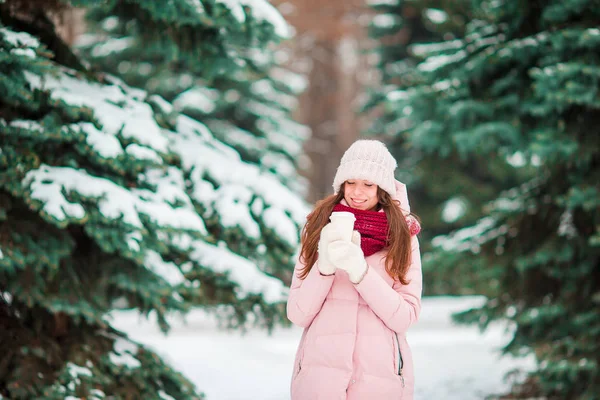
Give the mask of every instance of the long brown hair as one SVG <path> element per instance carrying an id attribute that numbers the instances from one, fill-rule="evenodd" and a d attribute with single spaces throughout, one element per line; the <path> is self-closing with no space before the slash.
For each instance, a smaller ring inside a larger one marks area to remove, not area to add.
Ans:
<path id="1" fill-rule="evenodd" d="M 393 200 L 389 194 L 378 187 L 378 209 L 383 209 L 386 214 L 388 222 L 388 241 L 385 265 L 386 270 L 389 275 L 404 285 L 408 284 L 406 274 L 410 266 L 412 252 L 410 231 L 404 215 L 397 200 Z M 318 259 L 318 254 L 317 250 L 322 228 L 329 222 L 329 218 L 335 205 L 339 203 L 344 197 L 344 183 L 338 193 L 327 197 L 317 202 L 313 211 L 308 215 L 306 223 L 302 231 L 300 259 L 304 264 L 298 275 L 300 279 L 304 279 L 308 274 Z"/>

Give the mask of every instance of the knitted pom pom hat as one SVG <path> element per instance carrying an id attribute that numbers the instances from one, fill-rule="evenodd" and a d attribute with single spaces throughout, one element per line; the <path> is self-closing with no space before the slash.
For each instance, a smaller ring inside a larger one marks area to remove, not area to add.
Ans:
<path id="1" fill-rule="evenodd" d="M 394 171 L 397 166 L 396 161 L 382 142 L 375 140 L 358 140 L 351 145 L 344 154 L 336 173 L 333 184 L 334 193 L 338 193 L 342 184 L 347 180 L 354 179 L 358 179 L 367 180 L 377 185 L 382 189 L 394 197 L 396 191 L 395 184 Z"/>

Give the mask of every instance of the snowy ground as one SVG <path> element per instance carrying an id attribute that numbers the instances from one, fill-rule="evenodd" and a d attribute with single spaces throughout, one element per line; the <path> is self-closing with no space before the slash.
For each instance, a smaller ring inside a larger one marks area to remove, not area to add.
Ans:
<path id="1" fill-rule="evenodd" d="M 184 325 L 179 318 L 172 321 L 173 327 L 168 336 L 164 336 L 153 323 L 139 318 L 135 313 L 123 312 L 115 315 L 114 326 L 130 333 L 132 337 L 152 348 L 191 379 L 207 396 L 209 400 L 289 400 L 289 384 L 296 347 L 301 334 L 301 329 L 278 329 L 270 336 L 262 331 L 250 331 L 246 335 L 218 330 L 213 319 L 200 312 L 190 313 Z M 505 391 L 508 385 L 503 382 L 504 373 L 516 367 L 532 368 L 533 359 L 522 359 L 500 358 L 498 348 L 509 339 L 503 326 L 495 325 L 481 335 L 476 328 L 452 325 L 450 318 L 452 312 L 462 310 L 479 303 L 482 299 L 474 297 L 440 297 L 424 299 L 420 321 L 407 334 L 413 353 L 416 372 L 416 400 L 482 400 L 487 394 Z"/>

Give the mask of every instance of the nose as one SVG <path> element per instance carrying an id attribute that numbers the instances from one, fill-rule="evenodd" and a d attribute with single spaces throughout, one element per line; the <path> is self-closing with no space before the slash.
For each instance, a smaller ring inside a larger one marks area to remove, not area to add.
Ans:
<path id="1" fill-rule="evenodd" d="M 363 194 L 363 190 L 362 186 L 358 185 L 356 185 L 353 189 L 353 194 L 357 196 L 359 196 Z"/>

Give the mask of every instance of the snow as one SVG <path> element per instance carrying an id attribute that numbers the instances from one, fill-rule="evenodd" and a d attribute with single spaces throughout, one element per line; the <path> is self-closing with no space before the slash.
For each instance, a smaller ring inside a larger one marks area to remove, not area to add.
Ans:
<path id="1" fill-rule="evenodd" d="M 128 352 L 131 354 L 135 354 L 138 350 L 138 346 L 130 341 L 121 338 L 117 338 L 114 343 L 114 350 L 118 353 L 123 353 Z"/>
<path id="2" fill-rule="evenodd" d="M 131 342 L 122 338 L 118 337 L 115 340 L 113 347 L 114 351 L 109 353 L 110 362 L 116 365 L 124 365 L 130 368 L 137 368 L 141 366 L 140 361 L 136 359 L 133 355 L 137 354 L 138 346 Z"/>
<path id="3" fill-rule="evenodd" d="M 296 108 L 298 104 L 297 97 L 289 95 L 277 90 L 273 87 L 273 83 L 267 79 L 261 79 L 253 82 L 250 87 L 250 91 L 254 94 L 260 96 L 266 100 L 286 109 L 291 110 Z"/>
<path id="4" fill-rule="evenodd" d="M 217 108 L 215 102 L 219 99 L 219 94 L 218 90 L 201 87 L 197 87 L 185 91 L 180 94 L 174 99 L 173 104 L 176 110 L 180 111 L 188 109 L 198 110 L 206 114 L 209 114 Z"/>
<path id="5" fill-rule="evenodd" d="M 274 120 L 278 120 L 283 119 L 287 117 L 286 111 L 276 108 L 270 105 L 267 105 L 261 102 L 253 100 L 249 100 L 246 105 L 247 109 L 255 114 L 256 116 L 265 118 L 265 119 L 269 118 Z"/>
<path id="6" fill-rule="evenodd" d="M 15 49 L 11 50 L 11 53 L 17 55 L 26 57 L 31 58 L 35 58 L 36 56 L 36 52 L 32 49 L 28 49 Z"/>
<path id="7" fill-rule="evenodd" d="M 276 171 L 276 175 L 277 174 L 283 177 L 297 178 L 297 171 L 296 167 L 292 161 L 287 157 L 280 153 L 276 153 L 270 152 L 265 154 L 261 158 L 262 165 L 267 169 Z"/>
<path id="8" fill-rule="evenodd" d="M 162 96 L 155 94 L 150 96 L 149 95 L 148 101 L 153 104 L 159 107 L 161 112 L 165 114 L 169 114 L 173 112 L 174 108 L 172 104 L 166 101 Z"/>
<path id="9" fill-rule="evenodd" d="M 104 392 L 98 389 L 90 389 L 90 395 L 93 397 L 90 397 L 90 400 L 95 400 L 104 399 L 106 396 Z"/>
<path id="10" fill-rule="evenodd" d="M 470 251 L 476 254 L 480 251 L 481 245 L 507 233 L 509 228 L 505 225 L 497 226 L 497 221 L 492 217 L 484 217 L 477 221 L 475 225 L 457 230 L 447 235 L 435 236 L 431 242 L 434 247 L 440 247 L 446 251 Z"/>
<path id="11" fill-rule="evenodd" d="M 207 184 L 203 184 L 204 190 L 194 190 L 194 198 L 204 205 L 210 205 L 226 194 L 229 198 L 240 199 L 247 198 L 247 190 L 261 197 L 267 207 L 275 207 L 280 209 L 299 226 L 303 224 L 309 211 L 308 205 L 293 192 L 282 184 L 274 174 L 260 171 L 258 166 L 242 162 L 239 154 L 233 149 L 214 139 L 206 127 L 195 120 L 182 116 L 177 119 L 177 128 L 178 134 L 168 133 L 171 140 L 173 150 L 180 155 L 184 169 L 191 171 L 191 178 L 193 182 L 202 184 L 207 176 L 217 184 L 219 188 L 213 189 Z M 269 226 L 281 237 L 289 237 L 289 225 L 287 221 L 283 220 L 275 225 Z M 244 193 L 232 194 L 230 190 L 244 191 Z M 251 230 L 247 233 L 251 236 L 253 228 L 248 225 Z M 235 219 L 242 221 L 238 213 Z M 240 212 L 240 208 L 236 206 L 236 213 Z M 290 245 L 297 245 L 297 239 Z"/>
<path id="12" fill-rule="evenodd" d="M 519 151 L 518 151 L 506 157 L 506 161 L 512 166 L 517 168 L 525 166 L 527 162 L 525 157 L 523 153 Z"/>
<path id="13" fill-rule="evenodd" d="M 25 32 L 15 32 L 9 29 L 5 28 L 0 28 L 0 33 L 3 37 L 3 39 L 15 47 L 27 47 L 31 49 L 34 49 L 40 46 L 39 40 L 33 36 Z"/>
<path id="14" fill-rule="evenodd" d="M 385 6 L 383 5 L 392 6 L 398 6 L 399 4 L 399 0 L 367 0 L 367 4 L 372 7 L 379 6 Z"/>
<path id="15" fill-rule="evenodd" d="M 79 366 L 73 363 L 69 362 L 67 365 L 67 371 L 71 377 L 71 381 L 69 382 L 68 386 L 71 391 L 75 391 L 75 387 L 81 384 L 81 379 L 80 381 L 79 376 L 85 376 L 92 377 L 92 372 L 88 368 Z"/>
<path id="16" fill-rule="evenodd" d="M 251 214 L 249 205 L 251 201 L 253 194 L 248 188 L 240 185 L 227 185 L 218 191 L 218 198 L 213 202 L 214 210 L 219 216 L 219 221 L 222 226 L 227 227 L 234 227 L 239 226 L 249 238 L 260 239 L 261 234 L 259 225 L 253 218 Z"/>
<path id="17" fill-rule="evenodd" d="M 194 310 L 183 320 L 179 317 L 168 317 L 173 330 L 166 336 L 162 334 L 153 320 L 141 319 L 137 313 L 130 311 L 115 312 L 113 326 L 130 334 L 133 339 L 150 347 L 195 383 L 200 391 L 207 395 L 207 400 L 289 400 L 289 387 L 295 353 L 302 332 L 300 328 L 276 328 L 272 336 L 258 329 L 251 329 L 244 335 L 238 332 L 219 330 L 215 318 L 199 310 Z M 514 368 L 532 369 L 535 364 L 533 358 L 515 359 L 508 356 L 500 357 L 499 348 L 509 341 L 509 333 L 503 323 L 493 323 L 483 335 L 475 326 L 456 325 L 451 322 L 450 313 L 481 305 L 483 298 L 475 297 L 446 297 L 424 298 L 420 321 L 409 330 L 407 336 L 414 358 L 416 383 L 415 400 L 441 399 L 448 400 L 481 400 L 486 394 L 502 392 L 508 390 L 508 383 L 503 382 L 503 375 Z"/>
<path id="18" fill-rule="evenodd" d="M 125 151 L 130 155 L 135 158 L 141 160 L 146 160 L 151 161 L 158 164 L 162 164 L 163 160 L 153 149 L 146 147 L 138 145 L 139 144 L 132 143 L 126 147 Z"/>
<path id="19" fill-rule="evenodd" d="M 447 200 L 442 211 L 442 218 L 445 222 L 449 223 L 453 223 L 464 215 L 466 210 L 466 205 L 464 200 L 460 197 L 454 197 L 448 200 Z"/>
<path id="20" fill-rule="evenodd" d="M 411 51 L 415 56 L 424 57 L 431 54 L 436 53 L 452 50 L 458 50 L 464 46 L 464 42 L 459 39 L 444 42 L 436 43 L 419 44 L 415 44 L 410 46 Z"/>
<path id="21" fill-rule="evenodd" d="M 213 140 L 213 136 L 209 129 L 202 123 L 194 119 L 188 117 L 184 115 L 180 115 L 177 119 L 176 124 L 176 129 L 182 138 L 195 138 L 197 135 L 201 141 L 209 141 Z M 237 154 L 232 148 L 232 155 Z"/>
<path id="22" fill-rule="evenodd" d="M 154 70 L 154 65 L 153 65 L 148 62 L 140 62 L 137 67 L 137 72 L 141 75 L 149 76 Z M 121 66 L 119 63 L 119 67 Z"/>
<path id="23" fill-rule="evenodd" d="M 286 119 L 278 121 L 280 128 L 281 133 L 293 138 L 293 139 L 303 141 L 311 137 L 312 133 L 310 128 L 292 119 Z M 294 156 L 298 155 L 299 156 L 303 154 L 302 149 L 302 144 L 298 144 L 291 149 L 289 147 L 287 153 L 290 155 Z M 295 150 L 297 152 L 291 152 Z"/>
<path id="24" fill-rule="evenodd" d="M 206 12 L 204 7 L 200 0 L 186 0 L 186 1 L 194 11 L 195 12 L 199 15 L 204 15 Z"/>
<path id="25" fill-rule="evenodd" d="M 145 145 L 161 153 L 166 153 L 168 142 L 154 118 L 154 114 L 149 104 L 139 101 L 136 97 L 142 96 L 143 92 L 128 87 L 120 82 L 116 78 L 112 79 L 114 83 L 109 85 L 90 82 L 72 77 L 65 73 L 56 78 L 47 74 L 43 79 L 36 75 L 30 73 L 25 75 L 31 86 L 51 90 L 51 97 L 56 100 L 61 100 L 70 105 L 90 108 L 102 126 L 104 133 L 115 135 L 119 134 L 125 138 L 133 139 L 141 145 Z"/>
<path id="26" fill-rule="evenodd" d="M 113 165 L 149 160 L 153 165 L 137 178 L 145 189 L 126 186 L 76 167 L 42 165 L 27 172 L 21 183 L 26 200 L 39 209 L 42 216 L 61 226 L 77 221 L 85 221 L 93 211 L 105 223 L 120 221 L 125 225 L 122 240 L 129 249 L 145 257 L 145 267 L 172 285 L 187 283 L 177 266 L 162 259 L 158 252 L 147 252 L 144 241 L 147 229 L 154 229 L 156 235 L 167 243 L 177 236 L 192 250 L 192 259 L 203 267 L 228 274 L 240 296 L 261 294 L 266 302 L 278 302 L 287 297 L 287 289 L 278 279 L 270 277 L 254 263 L 235 254 L 225 246 L 213 246 L 194 236 L 185 234 L 176 230 L 189 230 L 207 236 L 207 230 L 191 198 L 214 212 L 224 227 L 240 227 L 246 236 L 260 241 L 266 232 L 295 248 L 298 243 L 298 231 L 310 209 L 297 193 L 282 184 L 279 176 L 243 161 L 237 151 L 216 139 L 204 124 L 183 115 L 177 118 L 175 131 L 162 128 L 156 123 L 153 107 L 158 106 L 162 112 L 171 113 L 170 104 L 158 96 L 149 96 L 145 91 L 129 87 L 117 78 L 107 75 L 103 84 L 83 79 L 75 72 L 58 66 L 54 75 L 25 74 L 31 87 L 48 91 L 53 100 L 92 111 L 94 122 L 81 122 L 63 127 L 64 133 L 80 141 L 86 151 L 107 160 L 119 159 Z M 311 133 L 296 122 L 286 120 L 279 128 L 285 131 L 283 142 L 292 151 L 301 151 L 298 138 Z M 45 128 L 34 121 L 12 122 L 33 131 Z M 135 365 L 135 360 L 117 352 L 110 356 L 127 365 Z M 183 168 L 164 166 L 164 158 L 181 160 Z M 282 170 L 290 167 L 283 164 L 284 156 L 270 160 Z M 270 91 L 273 83 L 265 81 L 268 85 L 256 85 L 256 91 Z M 257 249 L 257 258 L 268 247 L 263 243 Z M 283 115 L 270 107 L 277 119 Z"/>
<path id="27" fill-rule="evenodd" d="M 493 204 L 493 211 L 510 211 L 514 212 L 524 208 L 524 204 L 523 200 L 519 198 L 514 198 L 500 197 L 494 201 L 490 204 Z"/>
<path id="28" fill-rule="evenodd" d="M 91 377 L 92 373 L 88 368 L 79 366 L 73 363 L 69 362 L 67 365 L 68 373 L 69 371 L 70 376 L 74 378 L 78 378 L 78 376 L 83 375 Z"/>
<path id="29" fill-rule="evenodd" d="M 437 82 L 432 85 L 432 87 L 435 91 L 442 92 L 448 89 L 454 84 L 455 84 L 456 80 L 445 79 Z"/>
<path id="30" fill-rule="evenodd" d="M 390 28 L 396 25 L 396 16 L 392 14 L 380 14 L 373 17 L 373 21 L 372 21 L 375 26 L 379 28 Z"/>
<path id="31" fill-rule="evenodd" d="M 81 381 L 79 377 L 82 376 L 92 377 L 92 372 L 88 368 L 77 365 L 71 362 L 68 362 L 66 368 L 68 373 L 71 378 L 68 384 L 67 383 L 67 388 L 72 392 L 76 391 L 77 386 L 81 385 Z M 76 397 L 68 396 L 64 399 L 80 399 Z"/>
<path id="32" fill-rule="evenodd" d="M 116 136 L 97 129 L 92 123 L 81 123 L 77 124 L 73 124 L 68 126 L 72 130 L 85 133 L 86 141 L 92 150 L 104 158 L 115 158 L 124 154 L 123 148 Z"/>
<path id="33" fill-rule="evenodd" d="M 90 33 L 83 33 L 78 35 L 73 44 L 75 48 L 76 47 L 88 47 L 93 45 L 106 39 L 105 35 Z M 114 18 L 118 20 L 115 16 Z"/>
<path id="34" fill-rule="evenodd" d="M 219 132 L 218 137 L 224 137 L 225 142 L 231 143 L 235 143 L 249 149 L 264 151 L 267 145 L 267 143 L 264 138 L 257 136 L 246 130 L 244 130 L 224 120 L 213 120 L 208 124 L 213 132 Z"/>
<path id="35" fill-rule="evenodd" d="M 118 38 L 106 39 L 101 43 L 94 46 L 91 52 L 92 56 L 97 58 L 110 56 L 112 54 L 121 52 L 135 45 L 137 41 L 131 37 L 124 37 L 122 38 Z"/>
<path id="36" fill-rule="evenodd" d="M 148 62 L 140 62 L 137 67 L 137 70 L 140 75 L 148 76 L 153 72 L 154 68 L 153 64 L 152 64 Z"/>
<path id="37" fill-rule="evenodd" d="M 217 0 L 217 4 L 218 3 L 225 5 L 230 11 L 233 16 L 241 23 L 245 22 L 245 14 L 242 5 L 243 3 L 239 0 Z"/>
<path id="38" fill-rule="evenodd" d="M 10 305 L 12 302 L 13 297 L 11 293 L 7 292 L 1 292 L 0 290 L 0 297 L 2 297 L 3 301 L 8 304 Z M 2 255 L 2 253 L 0 249 L 0 258 L 4 257 Z"/>
<path id="39" fill-rule="evenodd" d="M 261 125 L 263 125 L 266 137 L 273 147 L 278 148 L 282 150 L 286 153 L 292 156 L 299 155 L 302 153 L 302 143 L 295 139 L 294 138 L 285 136 L 283 131 L 279 131 L 272 129 L 266 128 L 271 123 L 264 120 L 257 122 Z"/>
<path id="40" fill-rule="evenodd" d="M 174 263 L 170 262 L 165 262 L 157 252 L 153 251 L 147 251 L 144 263 L 145 267 L 160 277 L 173 286 L 183 283 L 185 279 L 184 275 Z"/>
<path id="41" fill-rule="evenodd" d="M 288 294 L 288 290 L 279 279 L 274 278 L 264 274 L 255 264 L 223 247 L 216 246 L 200 241 L 196 241 L 192 243 L 193 249 L 191 253 L 191 258 L 200 264 L 209 268 L 213 271 L 219 272 L 228 273 L 231 280 L 239 285 L 236 295 L 240 298 L 253 294 L 262 294 L 264 300 L 268 303 L 273 303 L 286 300 Z"/>
<path id="42" fill-rule="evenodd" d="M 566 236 L 569 240 L 577 236 L 577 229 L 573 222 L 573 215 L 572 210 L 567 209 L 560 215 L 560 221 L 558 229 L 558 236 Z"/>
<path id="43" fill-rule="evenodd" d="M 110 16 L 112 17 L 107 17 L 102 23 L 102 27 L 104 30 L 111 31 L 115 29 L 119 25 L 119 21 L 118 17 L 114 16 Z"/>
<path id="44" fill-rule="evenodd" d="M 296 247 L 298 244 L 298 228 L 280 208 L 269 207 L 262 213 L 264 225 L 276 231 L 279 238 L 287 242 L 292 247 Z"/>
<path id="45" fill-rule="evenodd" d="M 155 186 L 155 192 L 148 192 L 144 190 L 137 189 L 133 190 L 142 197 L 147 198 L 155 197 L 155 199 L 171 204 L 179 203 L 191 208 L 193 207 L 191 200 L 187 195 L 185 191 L 185 179 L 182 171 L 175 167 L 170 166 L 166 169 L 148 169 L 144 176 L 147 182 Z M 201 232 L 206 234 L 206 231 Z"/>
<path id="46" fill-rule="evenodd" d="M 44 128 L 38 121 L 26 120 L 14 120 L 8 125 L 19 129 L 23 129 L 31 131 L 36 131 L 36 133 L 40 133 L 44 132 Z"/>
<path id="47" fill-rule="evenodd" d="M 398 101 L 407 100 L 410 98 L 410 94 L 405 90 L 394 90 L 390 92 L 386 95 L 386 96 L 389 101 L 394 102 Z"/>
<path id="48" fill-rule="evenodd" d="M 288 24 L 281 14 L 266 0 L 216 0 L 217 2 L 226 6 L 231 12 L 234 17 L 242 24 L 245 20 L 245 13 L 243 7 L 245 6 L 250 7 L 253 17 L 259 20 L 267 22 L 273 26 L 277 35 L 282 38 L 289 38 L 291 33 Z"/>
<path id="49" fill-rule="evenodd" d="M 449 19 L 447 13 L 442 10 L 433 8 L 430 8 L 425 10 L 425 16 L 432 22 L 436 24 L 440 24 L 445 22 Z"/>
<path id="50" fill-rule="evenodd" d="M 66 167 L 54 167 L 43 164 L 39 168 L 31 170 L 27 173 L 22 183 L 31 198 L 42 202 L 42 209 L 47 213 L 59 221 L 64 221 L 70 218 L 83 219 L 86 213 L 82 205 L 71 202 L 64 196 L 63 192 L 75 191 L 85 197 L 98 199 L 98 209 L 103 216 L 108 219 L 118 219 L 122 217 L 125 223 L 141 230 L 145 229 L 138 215 L 145 214 L 158 225 L 198 231 L 206 234 L 205 224 L 192 207 L 181 208 L 175 208 L 160 199 L 160 193 L 156 194 L 149 191 L 131 191 L 124 188 L 107 179 L 90 175 L 83 170 Z"/>
<path id="51" fill-rule="evenodd" d="M 271 78 L 276 80 L 281 83 L 286 85 L 295 93 L 301 93 L 306 89 L 308 85 L 308 81 L 306 77 L 288 70 L 281 67 L 275 67 L 271 69 L 270 74 Z"/>
<path id="52" fill-rule="evenodd" d="M 264 209 L 264 204 L 262 200 L 263 199 L 257 198 L 252 202 L 251 208 L 252 212 L 257 215 L 261 214 Z"/>
<path id="53" fill-rule="evenodd" d="M 177 400 L 163 391 L 159 390 L 158 393 L 161 399 L 166 400 Z"/>
<path id="54" fill-rule="evenodd" d="M 420 71 L 431 72 L 448 65 L 462 60 L 466 58 L 467 54 L 465 51 L 461 50 L 451 55 L 445 55 L 431 56 L 427 58 L 424 62 L 420 63 L 417 67 Z"/>

